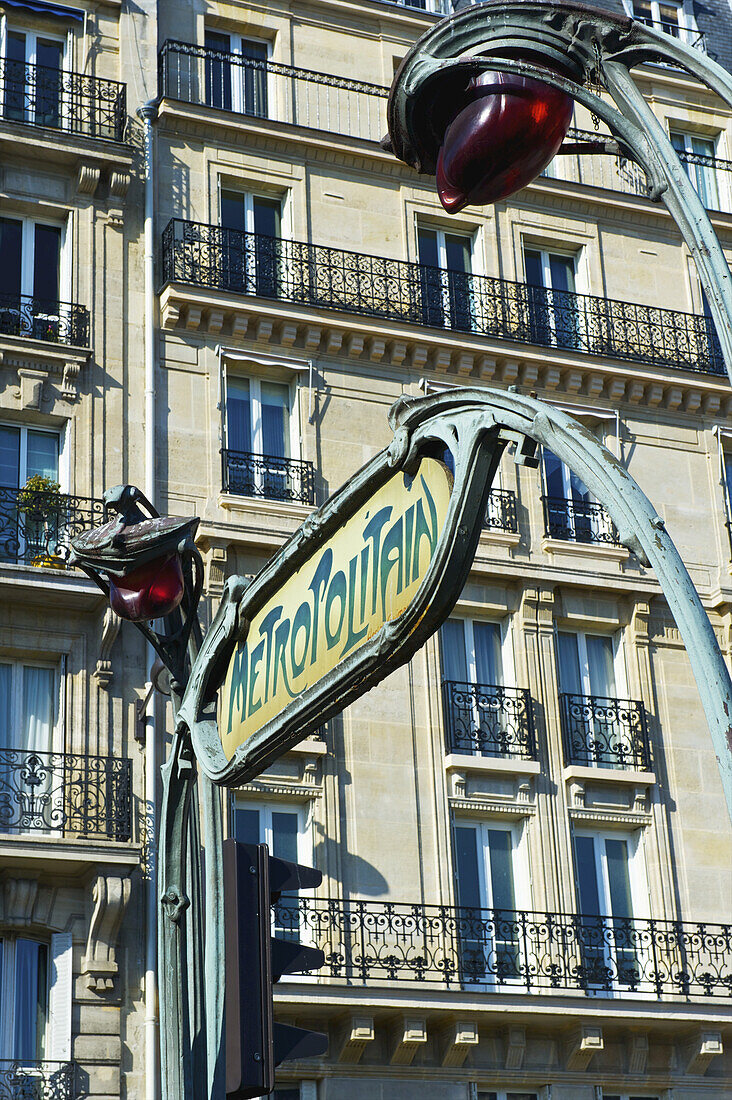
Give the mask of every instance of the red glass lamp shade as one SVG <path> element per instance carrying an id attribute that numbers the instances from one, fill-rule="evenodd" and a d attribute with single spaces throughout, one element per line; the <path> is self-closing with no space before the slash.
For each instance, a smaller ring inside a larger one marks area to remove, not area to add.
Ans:
<path id="1" fill-rule="evenodd" d="M 436 176 L 438 193 L 443 206 L 449 213 L 455 213 L 469 205 L 484 205 L 502 200 L 524 187 L 538 176 L 559 150 L 572 119 L 573 101 L 571 96 L 536 79 L 495 72 L 486 72 L 470 81 L 467 91 L 472 100 L 460 111 L 447 128 L 439 155 Z"/>
<path id="2" fill-rule="evenodd" d="M 121 578 L 109 578 L 110 584 L 109 598 L 112 610 L 124 620 L 141 621 L 164 617 L 173 611 L 181 602 L 184 591 L 184 581 L 180 556 L 175 553 L 145 563 Z"/>

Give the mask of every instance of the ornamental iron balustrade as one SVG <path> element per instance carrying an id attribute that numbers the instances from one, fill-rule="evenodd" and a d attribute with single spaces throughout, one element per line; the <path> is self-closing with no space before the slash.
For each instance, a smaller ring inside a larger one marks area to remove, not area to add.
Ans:
<path id="1" fill-rule="evenodd" d="M 319 973 L 321 982 L 343 981 L 354 984 L 394 982 L 437 983 L 458 988 L 480 987 L 485 991 L 536 992 L 561 989 L 587 995 L 627 996 L 732 997 L 732 926 L 717 924 L 383 902 L 289 897 L 274 908 L 277 929 L 324 951 L 325 964 Z"/>
<path id="2" fill-rule="evenodd" d="M 484 529 L 499 530 L 509 533 L 517 533 L 518 529 L 516 506 L 516 497 L 514 492 L 510 490 L 492 489 L 487 501 L 483 524 Z"/>
<path id="3" fill-rule="evenodd" d="M 389 89 L 377 85 L 205 47 L 169 40 L 163 45 L 159 60 L 160 96 L 281 123 L 334 133 L 372 142 L 379 142 L 386 131 L 385 107 Z"/>
<path id="4" fill-rule="evenodd" d="M 71 538 L 85 529 L 105 521 L 105 508 L 102 500 L 52 492 L 0 487 L 0 563 L 18 563 L 67 569 Z"/>
<path id="5" fill-rule="evenodd" d="M 617 531 L 610 517 L 601 504 L 597 502 L 542 496 L 546 536 L 559 540 L 595 544 L 617 546 L 621 545 Z"/>
<path id="6" fill-rule="evenodd" d="M 118 142 L 123 142 L 127 118 L 126 109 L 126 86 L 119 82 L 5 58 L 0 61 L 0 121 L 22 123 Z"/>
<path id="7" fill-rule="evenodd" d="M 493 277 L 472 275 L 428 266 L 172 218 L 162 236 L 163 281 L 292 302 L 322 308 L 537 345 L 724 376 L 725 368 L 712 321 L 701 315 L 532 286 Z"/>
<path id="8" fill-rule="evenodd" d="M 315 501 L 315 478 L 314 467 L 311 462 L 229 450 L 223 450 L 222 457 L 223 490 L 232 494 L 276 500 L 297 502 L 312 505 Z"/>
<path id="9" fill-rule="evenodd" d="M 645 708 L 643 702 L 605 697 L 560 693 L 560 705 L 566 764 L 577 764 L 622 769 L 651 770 L 651 757 Z"/>
<path id="10" fill-rule="evenodd" d="M 73 1100 L 75 1094 L 75 1065 L 70 1062 L 1 1059 L 0 1064 L 0 1100 Z"/>
<path id="11" fill-rule="evenodd" d="M 87 347 L 89 343 L 89 314 L 87 309 L 79 304 L 47 300 L 24 294 L 0 294 L 0 335 L 28 338 L 74 346 Z"/>
<path id="12" fill-rule="evenodd" d="M 467 753 L 487 756 L 535 760 L 537 756 L 531 699 L 528 689 L 489 685 L 444 681 L 442 686 L 446 749 L 448 753 Z"/>
<path id="13" fill-rule="evenodd" d="M 88 838 L 127 841 L 131 838 L 131 761 L 127 758 L 80 755 L 24 749 L 0 748 L 0 832 L 24 833 L 36 831 Z"/>

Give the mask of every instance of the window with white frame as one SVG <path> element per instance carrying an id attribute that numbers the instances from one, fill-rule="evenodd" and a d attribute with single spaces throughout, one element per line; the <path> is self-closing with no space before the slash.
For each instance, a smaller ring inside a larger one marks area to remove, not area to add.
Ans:
<path id="1" fill-rule="evenodd" d="M 656 28 L 691 45 L 695 44 L 700 40 L 693 9 L 693 0 L 625 0 L 626 10 L 637 21 L 651 27 Z"/>
<path id="2" fill-rule="evenodd" d="M 48 831 L 59 822 L 54 818 L 58 811 L 59 793 L 63 789 L 64 773 L 57 758 L 52 755 L 62 750 L 62 680 L 58 666 L 0 657 L 0 781 L 7 800 L 0 818 L 0 832 Z"/>
<path id="3" fill-rule="evenodd" d="M 688 176 L 705 207 L 712 210 L 720 210 L 719 190 L 716 166 L 716 141 L 712 138 L 678 130 L 670 130 L 670 138 L 673 146 L 679 155 Z"/>
<path id="4" fill-rule="evenodd" d="M 620 986 L 638 986 L 642 937 L 637 934 L 635 922 L 643 897 L 647 892 L 639 834 L 577 829 L 574 835 L 574 850 L 579 914 L 581 919 L 583 963 L 588 977 L 588 984 L 610 989 Z"/>
<path id="5" fill-rule="evenodd" d="M 279 243 L 282 230 L 282 199 L 275 197 L 222 188 L 220 197 L 221 227 L 229 232 L 222 234 L 221 251 L 222 276 L 224 288 L 242 293 L 271 298 L 278 298 L 281 281 L 285 274 L 282 262 L 282 249 Z"/>
<path id="6" fill-rule="evenodd" d="M 63 225 L 29 218 L 3 215 L 0 219 L 0 254 L 4 258 L 0 270 L 0 332 L 10 335 L 20 335 L 40 339 L 57 339 L 63 318 L 64 308 L 61 300 L 68 297 L 66 286 L 65 230 Z"/>
<path id="7" fill-rule="evenodd" d="M 45 941 L 0 930 L 0 1060 L 12 1060 L 22 1064 L 48 1060 L 62 1062 L 70 1060 L 71 1049 L 72 946 L 70 933 L 53 934 Z"/>
<path id="8" fill-rule="evenodd" d="M 651 1094 L 644 1094 L 630 1093 L 608 1092 L 602 1089 L 601 1094 L 601 1100 L 661 1100 L 657 1093 Z"/>
<path id="9" fill-rule="evenodd" d="M 9 120 L 57 128 L 61 125 L 62 111 L 62 79 L 66 49 L 66 38 L 10 25 L 3 28 L 0 44 L 0 56 L 2 60 L 2 80 L 0 84 L 0 115 Z"/>
<path id="10" fill-rule="evenodd" d="M 268 117 L 268 77 L 266 64 L 270 53 L 270 43 L 245 37 L 239 34 L 207 29 L 205 33 L 206 60 L 205 65 L 205 101 L 208 106 L 263 118 Z"/>
<path id="11" fill-rule="evenodd" d="M 60 435 L 56 431 L 34 428 L 23 425 L 0 424 L 0 487 L 14 489 L 22 487 L 31 476 L 42 476 L 54 482 L 59 482 Z"/>
<path id="12" fill-rule="evenodd" d="M 610 517 L 601 504 L 597 502 L 581 478 L 546 447 L 542 447 L 542 460 L 543 492 L 546 530 L 547 536 L 558 539 L 577 542 L 617 544 L 617 536 Z"/>
<path id="13" fill-rule="evenodd" d="M 506 1089 L 488 1090 L 478 1089 L 475 1095 L 477 1100 L 540 1100 L 537 1092 L 519 1091 L 512 1089 L 504 1090 Z"/>
<path id="14" fill-rule="evenodd" d="M 469 234 L 448 232 L 441 228 L 419 223 L 417 227 L 417 238 L 422 294 L 422 313 L 424 323 L 431 326 L 456 328 L 464 330 L 472 328 L 474 314 L 472 274 L 473 266 L 473 239 Z"/>
<path id="15" fill-rule="evenodd" d="M 229 492 L 249 496 L 259 496 L 277 500 L 312 503 L 312 473 L 310 464 L 298 461 L 299 435 L 297 417 L 296 382 L 288 383 L 254 374 L 248 375 L 231 373 L 226 377 L 225 486 Z"/>
<path id="16" fill-rule="evenodd" d="M 308 807 L 281 802 L 246 802 L 235 799 L 232 812 L 232 834 L 237 841 L 249 844 L 267 844 L 271 855 L 291 862 L 312 865 L 312 843 L 308 823 Z M 273 927 L 277 935 L 297 939 L 299 934 L 299 921 L 298 892 L 282 893 L 277 904 L 273 919 Z"/>
<path id="17" fill-rule="evenodd" d="M 559 631 L 557 636 L 558 665 L 560 690 L 570 694 L 601 697 L 607 699 L 626 694 L 624 662 L 622 648 L 618 636 L 579 632 Z"/>
<path id="18" fill-rule="evenodd" d="M 500 984 L 519 978 L 521 961 L 514 913 L 517 908 L 530 908 L 527 876 L 521 844 L 522 825 L 497 825 L 492 822 L 457 818 L 453 829 L 457 903 L 460 910 L 469 910 L 474 918 L 466 921 L 460 944 L 460 963 L 463 980 Z M 478 910 L 486 911 L 484 920 L 479 918 Z"/>
<path id="19" fill-rule="evenodd" d="M 33 562 L 37 556 L 46 556 L 57 542 L 63 528 L 65 512 L 62 506 L 54 506 L 47 496 L 43 498 L 46 505 L 42 515 L 35 513 L 33 509 L 19 509 L 20 491 L 32 477 L 48 479 L 44 483 L 35 482 L 36 486 L 48 485 L 50 492 L 59 481 L 60 436 L 58 432 L 32 428 L 25 425 L 0 424 L 0 560 L 14 562 Z"/>
<path id="20" fill-rule="evenodd" d="M 529 321 L 532 339 L 543 345 L 566 347 L 578 347 L 581 335 L 580 314 L 575 297 L 579 256 L 575 253 L 563 253 L 525 245 L 523 251 L 526 291 L 528 299 Z"/>

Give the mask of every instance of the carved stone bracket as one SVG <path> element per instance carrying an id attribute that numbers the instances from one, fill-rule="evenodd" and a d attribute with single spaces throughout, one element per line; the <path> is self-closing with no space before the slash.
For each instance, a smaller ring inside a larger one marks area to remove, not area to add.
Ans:
<path id="1" fill-rule="evenodd" d="M 81 164 L 78 168 L 76 184 L 76 190 L 80 194 L 94 195 L 100 179 L 101 171 L 99 167 L 89 165 Z"/>
<path id="2" fill-rule="evenodd" d="M 108 606 L 103 617 L 99 654 L 94 671 L 92 674 L 101 688 L 106 689 L 113 678 L 113 672 L 111 660 L 111 650 L 121 628 L 121 619 Z"/>
<path id="3" fill-rule="evenodd" d="M 603 1033 L 601 1027 L 586 1025 L 582 1025 L 571 1033 L 566 1044 L 566 1068 L 571 1071 L 582 1072 L 586 1071 L 594 1055 L 604 1049 Z"/>
<path id="4" fill-rule="evenodd" d="M 110 993 L 114 988 L 114 980 L 118 972 L 116 953 L 119 930 L 130 897 L 131 883 L 129 878 L 109 877 L 99 874 L 93 882 L 91 889 L 92 912 L 85 955 L 82 960 L 81 974 L 86 975 L 89 988 L 99 993 Z"/>
<path id="5" fill-rule="evenodd" d="M 29 368 L 21 367 L 18 370 L 19 389 L 18 394 L 22 408 L 40 410 L 43 394 L 43 385 L 47 376 L 45 372 Z"/>

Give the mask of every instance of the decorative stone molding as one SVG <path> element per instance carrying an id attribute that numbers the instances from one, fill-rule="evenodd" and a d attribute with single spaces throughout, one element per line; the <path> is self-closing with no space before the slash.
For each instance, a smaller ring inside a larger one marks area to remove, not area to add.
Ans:
<path id="1" fill-rule="evenodd" d="M 702 1075 L 706 1072 L 712 1060 L 724 1053 L 724 1049 L 721 1032 L 714 1030 L 701 1030 L 691 1039 L 684 1052 L 684 1059 L 686 1063 L 686 1073 Z"/>
<path id="2" fill-rule="evenodd" d="M 570 807 L 569 812 L 570 818 L 575 821 L 588 822 L 598 825 L 636 827 L 647 827 L 651 822 L 651 816 L 650 812 L 640 813 L 634 811 L 616 812 L 609 812 L 604 810 L 584 809 Z"/>
<path id="3" fill-rule="evenodd" d="M 121 201 L 126 198 L 131 180 L 131 172 L 117 169 L 110 172 L 109 179 L 109 192 L 110 196 Z"/>
<path id="4" fill-rule="evenodd" d="M 38 892 L 38 880 L 12 878 L 5 881 L 4 892 L 4 922 L 11 926 L 24 927 L 32 923 L 33 912 Z"/>
<path id="5" fill-rule="evenodd" d="M 206 588 L 209 594 L 221 598 L 226 577 L 226 571 L 228 556 L 227 546 L 211 546 L 206 562 L 207 571 Z"/>
<path id="6" fill-rule="evenodd" d="M 237 789 L 244 793 L 256 796 L 307 800 L 322 796 L 323 792 L 322 786 L 311 783 L 302 783 L 295 781 L 291 783 L 279 781 L 268 781 L 263 778 L 248 784 L 245 784 Z"/>
<path id="7" fill-rule="evenodd" d="M 427 1043 L 427 1030 L 425 1018 L 405 1017 L 400 1018 L 393 1027 L 391 1032 L 392 1046 L 390 1061 L 391 1065 L 410 1065 L 418 1049 Z"/>
<path id="8" fill-rule="evenodd" d="M 374 1017 L 350 1016 L 337 1031 L 335 1047 L 337 1060 L 342 1063 L 355 1064 L 359 1062 L 367 1045 L 375 1040 Z"/>
<path id="9" fill-rule="evenodd" d="M 18 370 L 19 389 L 18 394 L 22 408 L 40 410 L 43 394 L 43 385 L 47 377 L 45 372 L 29 368 L 21 367 Z"/>
<path id="10" fill-rule="evenodd" d="M 566 1067 L 569 1071 L 578 1072 L 585 1072 L 595 1054 L 604 1050 L 604 1043 L 602 1031 L 600 1027 L 588 1025 L 581 1025 L 568 1036 L 565 1046 L 565 1053 Z"/>
<path id="11" fill-rule="evenodd" d="M 99 993 L 107 993 L 113 990 L 118 968 L 116 953 L 119 930 L 130 896 L 131 883 L 129 878 L 108 877 L 101 874 L 94 879 L 91 888 L 92 913 L 85 955 L 82 960 L 81 975 L 86 975 L 89 988 Z"/>
<path id="12" fill-rule="evenodd" d="M 78 397 L 78 384 L 81 364 L 75 360 L 68 360 L 64 366 L 61 384 L 61 396 L 70 402 L 75 402 Z"/>
<path id="13" fill-rule="evenodd" d="M 479 1044 L 479 1036 L 477 1023 L 472 1020 L 458 1020 L 447 1027 L 441 1034 L 441 1050 L 440 1059 L 443 1067 L 458 1067 L 462 1066 L 470 1050 Z"/>
<path id="14" fill-rule="evenodd" d="M 506 1033 L 505 1046 L 505 1068 L 508 1070 L 520 1070 L 523 1064 L 526 1048 L 526 1033 L 525 1028 L 519 1027 L 510 1027 Z"/>
<path id="15" fill-rule="evenodd" d="M 646 1073 L 649 1051 L 649 1042 L 647 1034 L 631 1035 L 628 1042 L 628 1073 L 635 1076 L 641 1076 Z"/>
<path id="16" fill-rule="evenodd" d="M 121 627 L 121 618 L 108 606 L 103 617 L 99 653 L 95 668 L 92 674 L 97 681 L 100 687 L 106 690 L 113 677 L 113 672 L 110 654 Z"/>
<path id="17" fill-rule="evenodd" d="M 535 815 L 536 807 L 534 803 L 502 801 L 495 799 L 476 796 L 465 798 L 449 797 L 449 803 L 452 810 L 473 815 L 500 815 L 517 818 L 528 817 Z"/>
<path id="18" fill-rule="evenodd" d="M 82 164 L 78 167 L 76 183 L 76 191 L 80 194 L 94 195 L 98 185 L 101 173 L 100 167 Z"/>

